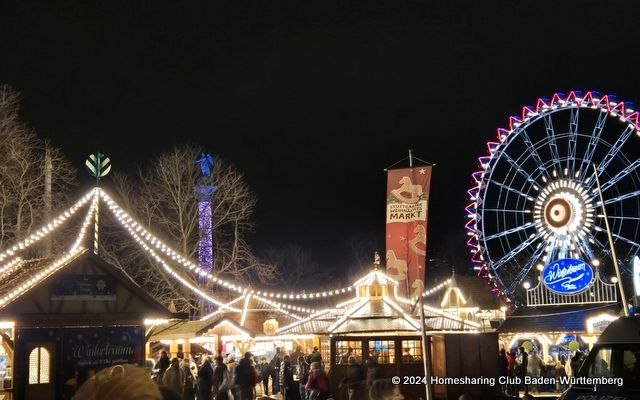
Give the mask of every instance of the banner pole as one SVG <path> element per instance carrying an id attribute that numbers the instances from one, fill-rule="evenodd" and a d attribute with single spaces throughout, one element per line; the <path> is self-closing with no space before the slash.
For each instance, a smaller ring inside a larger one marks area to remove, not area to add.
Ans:
<path id="1" fill-rule="evenodd" d="M 430 377 L 431 377 L 430 368 L 430 347 L 427 336 L 426 331 L 426 326 L 424 310 L 424 300 L 423 293 L 420 293 L 419 302 L 421 325 L 421 330 L 423 353 L 423 364 L 425 380 L 426 381 L 425 388 L 425 393 L 426 397 L 425 400 L 432 400 L 432 391 Z"/>
<path id="2" fill-rule="evenodd" d="M 612 257 L 613 263 L 615 270 L 621 297 L 624 313 L 625 316 L 629 316 L 629 313 L 627 301 L 624 290 L 623 284 L 619 267 L 609 224 L 604 201 L 600 184 L 598 176 L 598 172 L 595 164 L 592 164 L 594 170 L 595 178 L 599 195 L 600 203 L 602 206 L 602 212 L 604 219 L 606 229 Z"/>
<path id="3" fill-rule="evenodd" d="M 432 400 L 432 395 L 430 377 L 430 348 L 426 331 L 426 324 L 424 310 L 424 300 L 423 293 L 419 293 L 419 303 L 421 326 L 421 330 L 423 361 L 423 365 L 425 380 L 425 393 L 426 397 L 425 400 Z M 412 149 L 409 149 L 409 167 L 413 167 L 413 162 Z"/>

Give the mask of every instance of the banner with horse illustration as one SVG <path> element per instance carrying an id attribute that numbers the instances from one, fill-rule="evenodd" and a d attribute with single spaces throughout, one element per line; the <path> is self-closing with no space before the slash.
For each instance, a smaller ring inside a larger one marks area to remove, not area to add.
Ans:
<path id="1" fill-rule="evenodd" d="M 423 292 L 425 272 L 428 204 L 431 173 L 431 166 L 420 166 L 411 168 L 388 170 L 387 175 L 386 232 L 386 272 L 400 283 L 400 293 L 411 298 L 415 298 Z"/>

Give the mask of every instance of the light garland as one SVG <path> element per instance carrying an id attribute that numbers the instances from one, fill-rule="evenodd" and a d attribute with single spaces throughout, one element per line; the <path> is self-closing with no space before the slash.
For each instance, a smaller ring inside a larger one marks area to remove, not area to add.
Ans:
<path id="1" fill-rule="evenodd" d="M 248 310 L 248 306 L 251 298 L 251 294 L 249 294 L 245 296 L 245 299 L 243 308 L 240 321 L 240 325 L 243 326 L 244 326 L 245 323 Z"/>
<path id="2" fill-rule="evenodd" d="M 93 218 L 97 217 L 98 204 L 99 198 L 96 191 L 91 204 L 84 219 L 77 237 L 70 249 L 71 253 L 75 252 L 75 250 L 79 248 L 80 245 L 85 238 L 87 234 L 87 230 L 90 225 Z"/>
<path id="3" fill-rule="evenodd" d="M 94 196 L 93 202 L 86 215 L 78 235 L 75 241 L 67 253 L 66 251 L 64 255 L 43 269 L 31 276 L 27 281 L 20 284 L 7 294 L 0 299 L 0 307 L 4 306 L 15 298 L 19 296 L 61 268 L 74 258 L 86 250 L 79 245 L 86 236 L 87 228 L 90 224 L 97 204 L 98 197 Z M 15 264 L 10 263 L 4 266 L 2 273 L 7 272 L 12 266 L 19 265 L 20 259 L 19 257 L 14 260 Z M 47 235 L 51 230 L 47 225 Z M 77 211 L 76 208 L 67 218 Z"/>
<path id="4" fill-rule="evenodd" d="M 312 320 L 313 319 L 321 316 L 331 312 L 331 309 L 326 309 L 319 311 L 306 317 L 301 320 L 297 321 L 285 326 L 279 328 L 274 332 L 278 333 L 292 328 L 303 324 Z M 356 300 L 358 300 L 357 297 Z"/>
<path id="5" fill-rule="evenodd" d="M 199 321 L 202 321 L 210 319 L 218 315 L 221 315 L 225 313 L 227 311 L 221 308 L 212 313 L 211 313 L 200 318 Z"/>
<path id="6" fill-rule="evenodd" d="M 151 249 L 129 225 L 125 225 L 125 227 L 130 234 L 139 245 L 167 271 L 170 275 L 184 286 L 188 288 L 193 292 L 200 296 L 200 297 L 225 309 L 236 312 L 240 312 L 241 310 L 237 308 L 228 306 L 224 303 L 210 296 L 206 293 L 193 285 L 175 271 L 152 249 Z"/>
<path id="7" fill-rule="evenodd" d="M 428 296 L 437 292 L 444 288 L 451 282 L 451 278 L 450 278 L 430 289 L 425 291 L 423 294 L 424 297 Z"/>
<path id="8" fill-rule="evenodd" d="M 18 267 L 22 260 L 22 258 L 18 257 L 16 257 L 1 267 L 0 268 L 0 277 L 4 277 L 3 276 L 12 272 Z"/>
<path id="9" fill-rule="evenodd" d="M 369 299 L 362 301 L 347 312 L 342 316 L 335 322 L 327 328 L 327 330 L 330 334 L 334 331 L 348 319 L 349 317 L 369 303 Z"/>
<path id="10" fill-rule="evenodd" d="M 23 250 L 47 236 L 71 217 L 93 197 L 95 189 L 93 189 L 82 197 L 82 198 L 63 213 L 56 217 L 49 223 L 39 229 L 23 240 L 4 252 L 0 254 L 0 262 L 8 257 L 15 255 L 16 252 Z"/>
<path id="11" fill-rule="evenodd" d="M 276 308 L 276 310 L 288 316 L 295 318 L 299 320 L 303 319 L 304 318 L 296 314 L 290 312 L 280 306 L 280 303 L 277 303 L 257 295 L 253 295 L 254 298 L 259 301 L 266 304 Z"/>
<path id="12" fill-rule="evenodd" d="M 15 288 L 0 299 L 0 308 L 3 307 L 15 298 L 19 296 L 56 271 L 87 249 L 81 247 L 78 247 L 74 253 L 67 253 L 37 273 L 33 275 L 25 282 L 23 282 L 15 287 Z"/>
<path id="13" fill-rule="evenodd" d="M 200 277 L 204 277 L 208 279 L 213 283 L 242 294 L 249 293 L 267 298 L 284 299 L 309 300 L 334 296 L 341 295 L 354 290 L 353 286 L 326 291 L 310 293 L 292 293 L 274 292 L 257 290 L 233 283 L 217 277 L 200 267 L 178 253 L 148 231 L 125 211 L 102 189 L 98 189 L 102 198 L 103 198 L 118 221 L 129 229 L 139 233 L 140 237 L 172 260 L 194 272 Z"/>
<path id="14" fill-rule="evenodd" d="M 406 321 L 409 322 L 410 325 L 417 330 L 421 330 L 420 324 L 416 321 L 403 310 L 398 304 L 394 302 L 387 296 L 383 296 L 383 301 L 397 312 L 401 314 Z"/>

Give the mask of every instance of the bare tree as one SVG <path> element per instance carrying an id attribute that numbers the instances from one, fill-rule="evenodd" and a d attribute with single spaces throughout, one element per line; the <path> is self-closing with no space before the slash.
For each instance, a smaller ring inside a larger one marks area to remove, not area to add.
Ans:
<path id="1" fill-rule="evenodd" d="M 321 268 L 320 264 L 315 260 L 310 252 L 299 246 L 295 245 L 288 245 L 282 248 L 270 247 L 265 250 L 262 256 L 265 262 L 276 267 L 281 275 L 281 281 L 285 287 L 295 290 L 301 290 L 308 289 L 312 291 L 318 290 L 326 286 L 335 286 L 331 274 L 326 270 Z"/>
<path id="2" fill-rule="evenodd" d="M 347 235 L 344 239 L 343 243 L 349 250 L 348 254 L 350 262 L 349 271 L 349 276 L 359 276 L 369 271 L 372 267 L 374 259 L 374 255 L 376 251 L 381 254 L 384 254 L 385 243 L 384 242 L 384 237 L 380 232 L 372 231 L 360 231 Z"/>
<path id="3" fill-rule="evenodd" d="M 65 206 L 71 189 L 76 183 L 76 171 L 66 159 L 60 150 L 39 138 L 27 125 L 20 121 L 18 114 L 20 97 L 18 93 L 6 85 L 0 85 L 0 248 L 4 248 L 7 244 L 21 239 L 29 235 L 32 229 L 45 223 L 50 214 L 46 206 L 51 206 L 56 210 Z M 50 197 L 51 205 L 45 203 L 45 182 L 50 185 Z M 44 167 L 49 162 L 50 168 Z"/>
<path id="4" fill-rule="evenodd" d="M 253 228 L 251 217 L 256 201 L 240 172 L 227 162 L 217 158 L 210 177 L 200 177 L 195 162 L 201 150 L 192 144 L 173 148 L 158 157 L 145 167 L 139 169 L 135 177 L 113 174 L 115 194 L 140 222 L 149 230 L 189 259 L 197 260 L 199 235 L 198 218 L 198 196 L 195 190 L 196 181 L 200 185 L 214 185 L 218 187 L 214 195 L 212 212 L 214 243 L 214 273 L 219 276 L 227 276 L 230 280 L 239 281 L 249 284 L 254 282 L 269 283 L 277 279 L 277 271 L 275 267 L 261 263 L 254 257 L 245 239 L 245 234 Z M 133 243 L 114 234 L 110 238 L 106 252 L 111 261 L 119 265 L 139 283 L 165 304 L 174 303 L 179 310 L 187 311 L 194 307 L 195 301 L 193 294 L 181 287 L 149 258 L 145 252 Z M 195 277 L 185 272 L 185 277 L 196 283 Z"/>

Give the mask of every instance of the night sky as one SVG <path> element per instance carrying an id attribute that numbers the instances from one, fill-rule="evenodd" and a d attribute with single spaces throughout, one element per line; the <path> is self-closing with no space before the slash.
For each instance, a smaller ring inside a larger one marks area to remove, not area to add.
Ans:
<path id="1" fill-rule="evenodd" d="M 437 164 L 433 174 L 429 229 L 430 250 L 454 264 L 467 261 L 463 223 L 466 194 L 476 162 L 499 127 L 507 125 L 508 116 L 539 98 L 574 89 L 616 94 L 620 100 L 640 102 L 638 3 L 633 1 L 592 1 L 564 2 L 561 10 L 554 1 L 405 1 L 208 1 L 206 6 L 179 2 L 137 1 L 115 7 L 104 2 L 5 2 L 0 7 L 0 81 L 23 93 L 23 119 L 61 148 L 80 168 L 87 155 L 99 149 L 111 158 L 116 169 L 129 170 L 175 144 L 192 141 L 240 168 L 260 201 L 255 216 L 257 227 L 250 241 L 256 249 L 293 243 L 307 248 L 327 268 L 349 266 L 347 239 L 360 233 L 384 236 L 385 167 L 405 158 L 410 147 L 417 157 Z"/>

